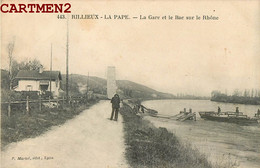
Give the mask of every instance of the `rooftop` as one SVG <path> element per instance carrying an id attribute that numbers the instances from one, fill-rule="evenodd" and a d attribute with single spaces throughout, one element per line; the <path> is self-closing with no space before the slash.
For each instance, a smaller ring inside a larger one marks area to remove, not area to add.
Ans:
<path id="1" fill-rule="evenodd" d="M 20 70 L 17 75 L 16 78 L 17 79 L 25 79 L 42 80 L 55 80 L 59 79 L 62 80 L 60 71 L 43 71 L 41 74 L 39 71 L 35 70 Z"/>

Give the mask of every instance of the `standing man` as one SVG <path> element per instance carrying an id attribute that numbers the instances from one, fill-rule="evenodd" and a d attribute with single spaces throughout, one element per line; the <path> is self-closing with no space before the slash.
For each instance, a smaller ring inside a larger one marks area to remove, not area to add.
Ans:
<path id="1" fill-rule="evenodd" d="M 118 117 L 118 113 L 120 106 L 120 99 L 118 94 L 115 94 L 113 98 L 111 99 L 112 107 L 112 112 L 110 120 L 112 120 L 114 115 L 114 111 L 115 113 L 115 121 L 117 121 Z"/>
<path id="2" fill-rule="evenodd" d="M 236 114 L 238 117 L 239 113 L 239 107 L 236 107 Z"/>
<path id="3" fill-rule="evenodd" d="M 222 113 L 221 112 L 221 109 L 218 105 L 218 114 Z"/>

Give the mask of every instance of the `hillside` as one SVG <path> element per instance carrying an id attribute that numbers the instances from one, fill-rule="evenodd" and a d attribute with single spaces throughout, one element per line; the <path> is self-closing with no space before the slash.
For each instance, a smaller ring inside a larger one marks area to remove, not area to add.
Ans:
<path id="1" fill-rule="evenodd" d="M 168 99 L 175 98 L 175 96 L 171 94 L 159 92 L 155 90 L 140 84 L 131 81 L 125 80 L 118 80 L 116 81 L 118 89 L 116 93 L 119 93 L 122 98 L 136 98 L 157 99 Z M 95 93 L 99 94 L 106 95 L 106 79 L 101 78 L 93 76 L 88 76 L 76 74 L 70 74 L 69 77 L 69 85 L 70 95 L 76 95 L 85 94 L 87 90 L 87 89 L 94 92 Z M 4 70 L 1 70 L 1 86 L 2 96 L 5 97 L 4 95 L 8 94 L 9 88 L 9 86 L 8 71 Z M 65 92 L 66 77 L 63 73 L 62 78 L 62 88 Z M 14 81 L 13 84 L 17 86 L 17 82 Z"/>
<path id="2" fill-rule="evenodd" d="M 167 99 L 174 98 L 175 96 L 171 94 L 159 92 L 155 90 L 140 84 L 126 80 L 118 80 L 116 81 L 118 89 L 117 92 L 122 96 L 120 97 L 129 98 L 138 98 L 157 99 Z M 106 94 L 106 80 L 102 78 L 91 76 L 87 77 L 89 76 L 74 74 L 70 74 L 72 75 L 69 75 L 70 86 L 70 90 L 72 90 L 74 94 L 79 93 L 83 94 L 86 92 L 87 88 L 87 82 L 88 84 L 88 89 L 92 91 L 94 91 L 94 93 L 102 94 Z M 65 85 L 66 77 L 67 76 L 63 75 L 62 76 L 63 83 L 62 84 L 64 89 L 65 89 Z"/>
<path id="3" fill-rule="evenodd" d="M 145 86 L 131 81 L 125 80 L 117 80 L 117 84 L 119 91 L 121 91 L 123 92 L 125 96 L 136 98 L 144 98 L 161 99 L 167 99 L 174 98 L 175 96 L 171 94 L 159 92 L 155 90 Z"/>

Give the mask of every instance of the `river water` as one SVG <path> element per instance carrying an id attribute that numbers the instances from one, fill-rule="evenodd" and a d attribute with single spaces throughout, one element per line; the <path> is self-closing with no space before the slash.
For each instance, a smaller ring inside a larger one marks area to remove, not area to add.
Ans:
<path id="1" fill-rule="evenodd" d="M 201 119 L 198 113 L 196 115 L 198 121 L 188 121 L 182 122 L 166 119 L 158 118 L 147 116 L 144 118 L 151 121 L 156 127 L 164 127 L 178 136 L 182 141 L 182 142 L 191 144 L 195 148 L 197 148 L 200 152 L 205 154 L 212 163 L 219 163 L 224 167 L 228 167 L 231 165 L 239 165 L 239 168 L 260 168 L 260 126 L 241 126 L 236 124 L 212 121 Z M 193 112 L 204 111 L 217 111 L 217 106 L 221 107 L 221 111 L 235 111 L 235 107 L 239 107 L 239 111 L 242 112 L 252 118 L 260 106 L 252 105 L 246 105 L 226 103 L 212 102 L 208 100 L 153 100 L 144 102 L 143 105 L 149 108 L 157 110 L 159 114 L 166 115 L 176 115 L 185 107 L 188 111 L 191 107 Z"/>

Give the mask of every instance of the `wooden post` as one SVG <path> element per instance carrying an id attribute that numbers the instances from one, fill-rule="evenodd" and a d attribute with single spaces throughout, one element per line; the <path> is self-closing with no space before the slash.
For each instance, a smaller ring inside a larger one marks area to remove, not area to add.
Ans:
<path id="1" fill-rule="evenodd" d="M 62 106 L 64 106 L 64 102 L 65 104 L 64 100 L 65 102 L 64 95 L 62 101 Z"/>
<path id="2" fill-rule="evenodd" d="M 29 115 L 29 96 L 27 96 L 26 99 L 26 114 Z"/>
<path id="3" fill-rule="evenodd" d="M 51 99 L 49 95 L 49 104 Z"/>
<path id="4" fill-rule="evenodd" d="M 57 107 L 59 107 L 59 101 L 58 97 L 56 101 L 57 103 Z"/>
<path id="5" fill-rule="evenodd" d="M 41 96 L 40 94 L 39 96 L 39 108 L 40 112 L 42 109 Z"/>
<path id="6" fill-rule="evenodd" d="M 11 115 L 11 101 L 9 99 L 8 108 L 8 117 L 12 116 Z"/>

